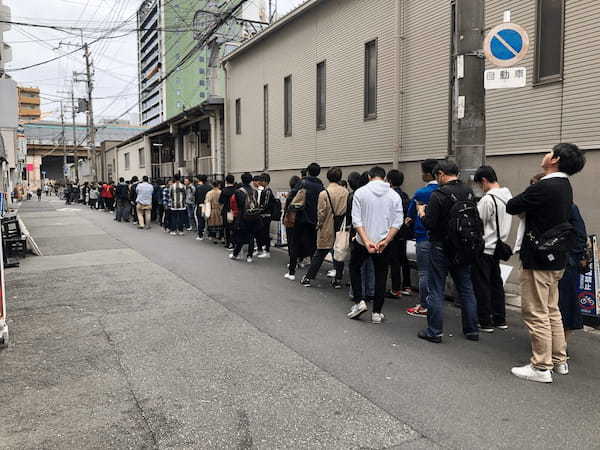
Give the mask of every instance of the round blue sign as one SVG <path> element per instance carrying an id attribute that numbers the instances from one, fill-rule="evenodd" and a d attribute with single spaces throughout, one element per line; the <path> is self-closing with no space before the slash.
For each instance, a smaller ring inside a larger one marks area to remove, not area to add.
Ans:
<path id="1" fill-rule="evenodd" d="M 509 67 L 520 61 L 526 56 L 529 46 L 529 39 L 526 31 L 518 25 L 510 23 L 504 23 L 493 28 L 487 36 L 484 42 L 484 52 L 489 62 L 501 67 Z"/>
<path id="2" fill-rule="evenodd" d="M 501 60 L 510 60 L 520 53 L 523 48 L 523 40 L 520 34 L 514 30 L 510 29 L 505 29 L 498 32 L 491 40 L 491 51 L 492 55 Z"/>

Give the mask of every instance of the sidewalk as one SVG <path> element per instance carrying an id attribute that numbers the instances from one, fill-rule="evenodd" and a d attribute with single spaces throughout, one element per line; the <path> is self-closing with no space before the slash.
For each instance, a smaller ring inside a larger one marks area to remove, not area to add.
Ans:
<path id="1" fill-rule="evenodd" d="M 64 449 L 107 448 L 387 448 L 405 444 L 402 448 L 429 448 L 436 447 L 406 425 L 278 341 L 265 334 L 182 279 L 143 256 L 86 219 L 85 214 L 76 207 L 65 211 L 62 202 L 24 202 L 20 214 L 45 256 L 25 258 L 18 269 L 7 271 L 7 301 L 11 331 L 11 346 L 0 354 L 0 385 L 3 424 L 0 428 L 1 448 L 59 448 Z"/>

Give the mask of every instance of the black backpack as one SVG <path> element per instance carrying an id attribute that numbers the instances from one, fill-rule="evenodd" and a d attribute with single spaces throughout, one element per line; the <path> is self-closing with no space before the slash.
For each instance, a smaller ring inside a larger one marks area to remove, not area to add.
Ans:
<path id="1" fill-rule="evenodd" d="M 472 193 L 469 193 L 466 199 L 462 200 L 458 198 L 455 194 L 442 187 L 439 191 L 448 197 L 453 203 L 449 212 L 448 223 L 447 247 L 448 247 L 450 261 L 452 265 L 469 265 L 474 263 L 484 251 L 485 245 L 483 237 L 484 227 Z"/>
<path id="2" fill-rule="evenodd" d="M 242 213 L 242 217 L 247 220 L 254 220 L 259 218 L 263 211 L 258 204 L 256 192 L 255 190 L 248 191 L 243 187 L 239 190 L 245 194 L 245 204 Z"/>
<path id="3" fill-rule="evenodd" d="M 282 204 L 280 199 L 273 197 L 272 201 L 271 212 L 271 220 L 276 221 L 280 221 L 282 216 Z"/>

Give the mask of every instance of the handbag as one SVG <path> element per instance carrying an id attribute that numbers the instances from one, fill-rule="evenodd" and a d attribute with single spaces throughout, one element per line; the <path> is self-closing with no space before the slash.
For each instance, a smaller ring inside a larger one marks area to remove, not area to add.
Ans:
<path id="1" fill-rule="evenodd" d="M 330 196 L 329 191 L 325 190 L 331 207 L 333 218 L 334 237 L 333 254 L 333 259 L 338 262 L 343 262 L 347 260 L 350 254 L 349 247 L 350 249 L 350 234 L 346 229 L 346 213 L 342 216 L 336 216 L 334 207 Z M 337 225 L 338 220 L 340 217 L 344 217 L 339 227 Z"/>
<path id="2" fill-rule="evenodd" d="M 498 260 L 504 261 L 508 261 L 513 255 L 513 251 L 511 247 L 507 244 L 501 240 L 499 222 L 498 211 L 498 207 L 497 202 L 495 196 L 490 194 L 493 200 L 495 207 L 495 214 L 497 237 L 497 241 L 493 256 Z"/>
<path id="3" fill-rule="evenodd" d="M 231 224 L 232 223 L 234 222 L 235 218 L 233 211 L 228 211 L 227 214 L 227 222 Z"/>
<path id="4" fill-rule="evenodd" d="M 203 216 L 205 219 L 209 219 L 211 215 L 212 210 L 211 209 L 211 203 L 209 202 L 205 202 L 203 206 L 203 211 L 202 209 Z"/>

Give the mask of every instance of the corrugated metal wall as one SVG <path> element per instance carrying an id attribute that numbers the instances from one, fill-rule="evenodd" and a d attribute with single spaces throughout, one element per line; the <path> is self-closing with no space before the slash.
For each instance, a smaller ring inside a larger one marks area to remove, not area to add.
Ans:
<path id="1" fill-rule="evenodd" d="M 487 154 L 492 155 L 546 151 L 559 141 L 571 141 L 585 148 L 600 148 L 600 71 L 600 52 L 594 38 L 600 35 L 597 24 L 600 19 L 600 2 L 593 0 L 566 1 L 565 21 L 564 81 L 545 85 L 533 86 L 534 73 L 537 0 L 489 0 L 486 4 L 486 21 L 488 28 L 502 23 L 504 10 L 512 11 L 512 21 L 524 27 L 529 33 L 531 44 L 527 58 L 518 65 L 527 68 L 527 84 L 526 88 L 487 91 L 486 98 L 487 124 Z"/>

